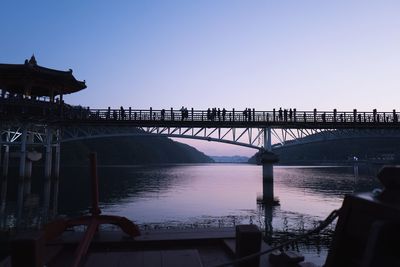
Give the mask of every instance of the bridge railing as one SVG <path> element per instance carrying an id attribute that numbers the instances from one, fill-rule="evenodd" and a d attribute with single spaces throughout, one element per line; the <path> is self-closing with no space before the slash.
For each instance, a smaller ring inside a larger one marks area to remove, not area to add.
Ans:
<path id="1" fill-rule="evenodd" d="M 354 111 L 350 112 L 326 111 L 299 111 L 295 110 L 289 111 L 282 110 L 264 111 L 245 111 L 227 110 L 223 111 L 193 110 L 155 110 L 151 109 L 147 110 L 135 109 L 92 109 L 82 110 L 78 113 L 73 109 L 71 114 L 65 111 L 65 116 L 71 118 L 77 118 L 87 120 L 110 120 L 143 121 L 176 121 L 215 122 L 241 122 L 294 123 L 388 123 L 399 122 L 399 115 L 396 111 L 390 112 L 362 112 Z"/>
<path id="2" fill-rule="evenodd" d="M 140 122 L 151 121 L 172 121 L 176 122 L 180 121 L 207 122 L 226 122 L 246 124 L 251 122 L 279 124 L 308 123 L 322 123 L 326 124 L 333 123 L 354 124 L 389 123 L 391 124 L 399 122 L 399 113 L 394 110 L 391 112 L 378 112 L 375 110 L 371 112 L 360 112 L 356 110 L 350 111 L 321 111 L 315 110 L 311 111 L 307 111 L 292 109 L 275 109 L 271 111 L 260 111 L 253 109 L 240 110 L 214 109 L 203 110 L 187 109 L 175 110 L 177 109 L 134 109 L 130 108 L 110 109 L 90 109 L 86 107 L 44 103 L 32 101 L 21 101 L 13 99 L 2 99 L 0 102 L 0 116 L 3 118 L 34 118 L 43 120 L 50 119 L 60 119 L 67 122 L 76 120 L 83 121 L 136 121 Z"/>

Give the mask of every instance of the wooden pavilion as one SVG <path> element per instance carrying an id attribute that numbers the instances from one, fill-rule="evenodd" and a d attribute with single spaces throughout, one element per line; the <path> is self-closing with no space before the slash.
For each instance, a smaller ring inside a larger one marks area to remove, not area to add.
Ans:
<path id="1" fill-rule="evenodd" d="M 56 96 L 59 95 L 60 102 L 62 103 L 63 95 L 77 92 L 86 88 L 85 81 L 80 81 L 76 80 L 72 73 L 71 68 L 67 71 L 63 71 L 46 68 L 38 65 L 33 54 L 29 61 L 26 59 L 24 64 L 0 64 L 0 88 L 2 91 L 2 98 L 6 97 L 7 93 L 11 97 L 17 96 L 22 97 L 28 97 L 35 100 L 38 97 L 48 97 L 50 102 L 54 102 Z"/>

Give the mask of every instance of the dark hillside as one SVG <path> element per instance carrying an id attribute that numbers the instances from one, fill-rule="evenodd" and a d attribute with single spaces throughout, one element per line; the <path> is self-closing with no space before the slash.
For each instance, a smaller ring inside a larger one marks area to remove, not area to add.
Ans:
<path id="1" fill-rule="evenodd" d="M 99 164 L 108 165 L 121 165 L 144 164 L 173 163 L 209 163 L 214 161 L 198 150 L 188 145 L 177 142 L 165 137 L 143 136 L 135 137 L 120 137 L 92 139 L 69 142 L 62 143 L 61 148 L 62 165 L 79 165 L 86 164 L 88 152 L 93 151 L 97 152 Z"/>
<path id="2" fill-rule="evenodd" d="M 394 163 L 400 161 L 400 138 L 389 137 L 385 138 L 373 137 L 375 138 L 347 139 L 343 139 L 331 140 L 323 142 L 319 141 L 305 144 L 287 146 L 280 147 L 273 150 L 280 158 L 279 164 L 296 164 L 341 163 L 352 162 L 355 156 L 360 161 Z M 256 159 L 254 155 L 253 157 L 249 159 L 249 163 L 256 163 Z"/>

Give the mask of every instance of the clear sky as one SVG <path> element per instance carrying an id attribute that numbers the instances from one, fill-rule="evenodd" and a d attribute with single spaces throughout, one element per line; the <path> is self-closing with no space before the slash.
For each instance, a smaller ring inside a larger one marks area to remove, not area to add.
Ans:
<path id="1" fill-rule="evenodd" d="M 22 63 L 34 53 L 39 65 L 59 69 L 73 69 L 76 78 L 87 82 L 88 89 L 65 98 L 66 102 L 97 108 L 128 106 L 136 108 L 178 108 L 185 106 L 200 109 L 211 107 L 243 109 L 249 107 L 259 110 L 270 110 L 275 107 L 305 109 L 315 108 L 329 110 L 334 109 L 385 110 L 400 109 L 400 1 L 370 0 L 354 1 L 349 0 L 325 1 L 318 0 L 242 1 L 229 0 L 189 1 L 148 0 L 144 1 L 20 1 L 3 0 L 0 5 L 0 63 Z M 195 142 L 198 148 L 209 154 L 249 154 L 253 152 L 226 145 L 212 145 Z"/>

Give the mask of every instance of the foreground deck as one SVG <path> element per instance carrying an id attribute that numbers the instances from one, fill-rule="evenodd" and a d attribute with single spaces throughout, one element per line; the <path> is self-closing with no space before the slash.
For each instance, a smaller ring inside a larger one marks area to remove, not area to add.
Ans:
<path id="1" fill-rule="evenodd" d="M 81 266 L 90 267 L 94 266 L 98 267 L 105 266 L 132 266 L 173 267 L 186 266 L 201 267 L 214 266 L 228 262 L 235 259 L 235 228 L 219 228 L 217 229 L 163 230 L 152 230 L 143 232 L 142 235 L 134 239 L 131 238 L 120 231 L 99 231 L 94 239 L 86 256 L 83 260 Z M 65 266 L 70 266 L 74 257 L 74 252 L 78 244 L 82 237 L 82 232 L 68 231 L 63 234 L 60 238 L 46 245 L 45 250 L 45 260 L 46 266 L 52 267 Z M 268 267 L 269 265 L 267 256 L 260 257 L 260 266 Z M 8 257 L 0 266 L 11 266 L 11 257 Z M 262 241 L 261 249 L 264 250 L 269 248 L 267 244 Z"/>

